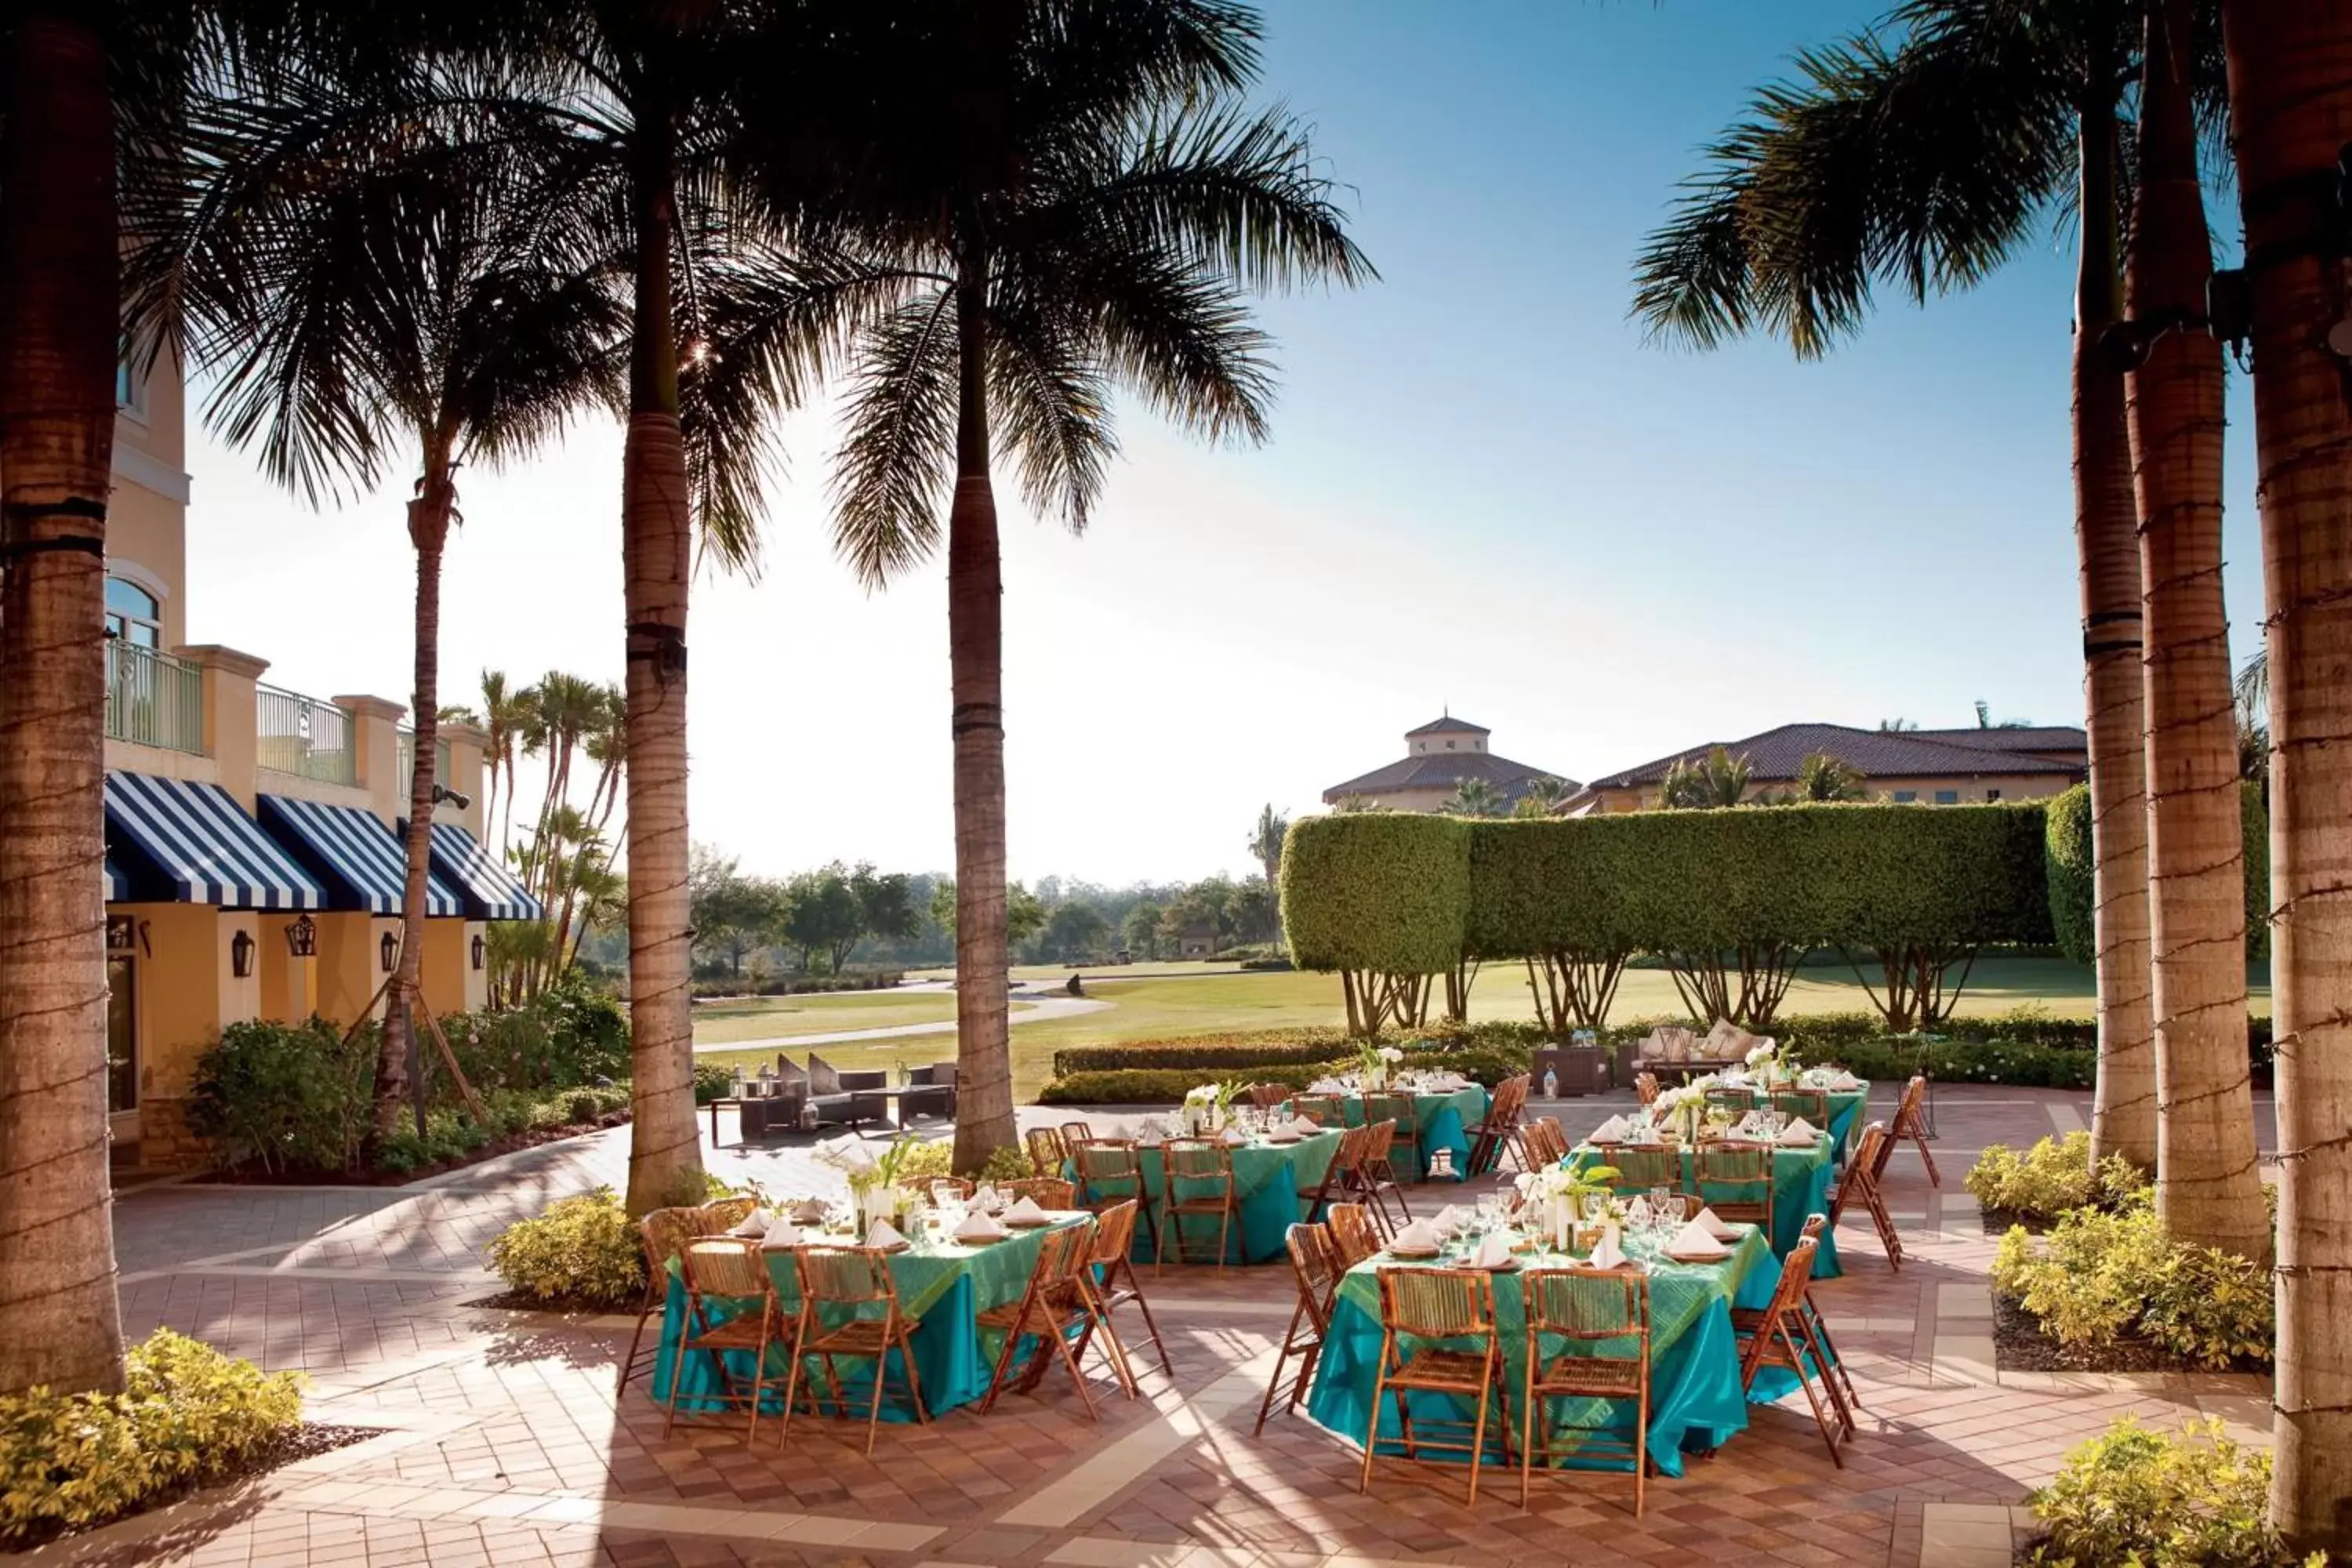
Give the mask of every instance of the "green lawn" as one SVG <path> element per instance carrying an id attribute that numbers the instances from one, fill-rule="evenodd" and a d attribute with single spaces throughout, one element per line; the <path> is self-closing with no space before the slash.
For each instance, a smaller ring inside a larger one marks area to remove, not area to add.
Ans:
<path id="1" fill-rule="evenodd" d="M 950 1020 L 954 1016 L 954 996 L 944 993 L 906 994 L 880 991 L 766 997 L 699 1004 L 694 1009 L 694 1034 L 697 1044 L 716 1044 L 741 1040 L 858 1029 L 891 1027 Z"/>

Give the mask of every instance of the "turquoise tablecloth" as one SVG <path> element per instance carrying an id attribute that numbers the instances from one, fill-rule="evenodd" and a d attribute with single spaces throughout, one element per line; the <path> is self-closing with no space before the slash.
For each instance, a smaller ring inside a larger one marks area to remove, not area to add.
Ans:
<path id="1" fill-rule="evenodd" d="M 1864 1081 L 1856 1090 L 1829 1090 L 1827 1096 L 1830 1110 L 1828 1131 L 1835 1142 L 1835 1158 L 1842 1163 L 1853 1145 L 1855 1134 L 1864 1119 L 1862 1114 L 1866 1105 L 1871 1087 Z M 1761 1094 L 1769 1092 L 1751 1083 L 1734 1083 L 1732 1087 L 1748 1088 Z M 1801 1083 L 1790 1087 L 1810 1088 Z"/>
<path id="2" fill-rule="evenodd" d="M 919 1242 L 890 1262 L 903 1312 L 920 1320 L 910 1335 L 926 1409 L 931 1415 L 984 1396 L 1003 1341 L 995 1334 L 983 1335 L 976 1321 L 980 1311 L 1018 1301 L 1035 1267 L 1045 1230 L 1091 1223 L 1090 1215 L 1056 1215 L 1055 1226 L 1021 1232 L 984 1247 Z M 651 1391 L 656 1401 L 667 1402 L 685 1322 L 685 1294 L 674 1259 Z M 685 1361 L 678 1402 L 680 1411 L 715 1408 L 702 1397 L 719 1387 L 710 1355 L 698 1352 Z M 765 1258 L 788 1316 L 799 1308 L 796 1268 L 791 1252 L 777 1251 Z M 885 1419 L 910 1422 L 914 1412 L 904 1401 L 901 1360 L 894 1352 L 883 1409 Z M 789 1344 L 770 1348 L 767 1374 L 777 1381 L 762 1407 L 782 1412 Z M 869 1363 L 842 1363 L 846 1381 L 870 1397 Z M 749 1351 L 726 1352 L 730 1374 L 749 1379 L 753 1359 Z"/>
<path id="3" fill-rule="evenodd" d="M 1305 1218 L 1300 1194 L 1319 1185 L 1340 1141 L 1340 1133 L 1335 1130 L 1307 1137 L 1293 1144 L 1248 1143 L 1233 1150 L 1233 1169 L 1239 1212 L 1238 1223 L 1229 1227 L 1225 1253 L 1227 1262 L 1263 1263 L 1285 1258 L 1287 1226 Z M 1162 1219 L 1166 1190 L 1164 1153 L 1157 1145 L 1138 1148 L 1150 1214 Z M 1213 1248 L 1218 1222 L 1213 1215 L 1181 1216 L 1196 1260 Z M 1150 1262 L 1159 1257 L 1150 1222 L 1139 1215 L 1131 1256 L 1137 1262 Z M 1178 1258 L 1176 1233 L 1172 1227 L 1167 1233 L 1165 1257 L 1172 1262 Z M 1187 1199 L 1198 1195 L 1193 1183 L 1180 1184 L 1180 1193 Z M 1081 1202 L 1094 1202 L 1096 1194 L 1090 1189 L 1080 1193 Z"/>
<path id="4" fill-rule="evenodd" d="M 1454 1181 L 1465 1180 L 1469 1173 L 1470 1142 L 1467 1129 L 1485 1119 L 1490 1103 L 1489 1092 L 1474 1084 L 1463 1089 L 1447 1093 L 1413 1093 L 1418 1130 L 1418 1169 L 1405 1173 L 1408 1180 L 1427 1181 L 1434 1152 L 1441 1147 L 1453 1150 Z M 1365 1121 L 1365 1101 L 1359 1094 L 1345 1097 L 1342 1107 L 1347 1126 L 1358 1127 Z"/>
<path id="5" fill-rule="evenodd" d="M 1828 1213 L 1829 1191 L 1834 1173 L 1834 1140 L 1825 1132 L 1810 1149 L 1776 1148 L 1773 1159 L 1773 1217 L 1770 1240 L 1774 1256 L 1782 1257 L 1800 1240 L 1806 1219 L 1814 1213 Z M 1833 1232 L 1825 1229 L 1815 1257 L 1814 1279 L 1831 1279 L 1842 1276 Z M 1606 1162 L 1590 1143 L 1580 1143 L 1570 1152 L 1570 1163 L 1575 1169 Z M 1693 1192 L 1694 1160 L 1688 1149 L 1682 1151 L 1682 1191 Z M 1752 1200 L 1757 1194 L 1751 1187 L 1747 1195 Z"/>
<path id="6" fill-rule="evenodd" d="M 1647 1451 L 1664 1474 L 1680 1476 L 1685 1451 L 1717 1448 L 1748 1424 L 1729 1309 L 1767 1306 L 1780 1279 L 1780 1265 L 1759 1234 L 1751 1229 L 1729 1259 L 1716 1265 L 1684 1265 L 1660 1259 L 1651 1261 L 1652 1405 Z M 1320 1425 L 1360 1445 L 1371 1428 L 1371 1405 L 1381 1344 L 1376 1273 L 1399 1262 L 1383 1254 L 1353 1268 L 1341 1281 L 1307 1409 Z M 1496 1275 L 1496 1307 L 1510 1394 L 1507 1410 L 1512 1446 L 1517 1447 L 1526 1350 L 1525 1278 L 1517 1271 Z M 1611 1426 L 1631 1436 L 1636 1419 L 1633 1404 L 1552 1401 L 1548 1414 L 1561 1426 L 1597 1424 L 1605 1407 Z M 1462 1420 L 1475 1413 L 1468 1403 L 1445 1394 L 1408 1394 L 1408 1407 L 1419 1417 Z M 1796 1387 L 1792 1376 L 1760 1373 L 1754 1398 L 1766 1403 Z M 1383 1451 L 1399 1452 L 1393 1396 L 1380 1410 L 1379 1439 Z M 1500 1438 L 1490 1415 L 1491 1458 L 1500 1459 Z M 1637 1242 L 1628 1248 L 1639 1258 L 1648 1250 Z M 1466 1455 L 1443 1458 L 1466 1463 Z"/>

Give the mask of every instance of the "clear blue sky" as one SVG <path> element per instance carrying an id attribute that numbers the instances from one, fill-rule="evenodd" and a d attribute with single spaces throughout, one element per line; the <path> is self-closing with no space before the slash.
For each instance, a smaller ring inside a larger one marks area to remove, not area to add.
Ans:
<path id="1" fill-rule="evenodd" d="M 1266 89 L 1311 121 L 1383 281 L 1360 293 L 1269 301 L 1285 385 L 1267 448 L 1208 449 L 1129 411 L 1127 453 L 1087 539 L 1024 521 L 1004 500 L 1013 871 L 1117 881 L 1246 868 L 1242 840 L 1260 802 L 1310 811 L 1323 788 L 1402 755 L 1401 732 L 1447 706 L 1492 728 L 1500 752 L 1580 780 L 1677 748 L 1800 720 L 1965 725 L 1979 697 L 2002 716 L 2080 723 L 2079 638 L 2068 470 L 2069 258 L 2051 236 L 1986 289 L 1917 310 L 1891 293 L 1864 337 L 1810 366 L 1767 341 L 1705 355 L 1649 346 L 1627 315 L 1632 257 L 1707 140 L 1792 50 L 1868 21 L 1875 8 L 1824 3 L 1269 0 Z M 827 409 L 792 422 L 761 580 L 698 589 L 694 642 L 695 832 L 770 871 L 848 856 L 913 869 L 950 864 L 943 562 L 869 599 L 824 544 Z M 311 519 L 252 479 L 246 459 L 193 441 L 191 632 L 278 660 L 271 678 L 310 691 L 404 691 L 407 572 L 397 486 L 334 519 Z M 618 671 L 617 432 L 600 423 L 523 469 L 469 479 L 449 569 L 444 665 L 454 689 L 488 664 L 525 680 L 552 664 L 609 679 Z M 2252 646 L 2260 594 L 2243 384 L 2232 384 L 2229 531 L 2235 651 Z"/>

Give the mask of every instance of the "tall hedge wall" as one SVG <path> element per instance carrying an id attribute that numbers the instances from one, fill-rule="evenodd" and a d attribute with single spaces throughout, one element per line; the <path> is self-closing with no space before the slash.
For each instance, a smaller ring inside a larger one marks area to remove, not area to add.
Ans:
<path id="1" fill-rule="evenodd" d="M 2054 939 L 2066 956 L 2083 963 L 2096 961 L 2094 916 L 2094 850 L 2091 805 L 2086 786 L 2077 785 L 2047 802 L 2046 872 Z M 2241 797 L 2247 920 L 2247 953 L 2251 960 L 2268 957 L 2269 850 L 2267 812 L 2260 786 L 2252 781 L 2241 781 Z"/>
<path id="2" fill-rule="evenodd" d="M 1471 905 L 1468 824 L 1452 817 L 1397 813 L 1343 813 L 1303 819 L 1289 827 L 1280 863 L 1280 902 L 1285 932 L 1295 963 L 1314 970 L 1367 970 L 1405 974 L 1428 974 L 1449 969 L 1463 953 L 1465 918 Z"/>

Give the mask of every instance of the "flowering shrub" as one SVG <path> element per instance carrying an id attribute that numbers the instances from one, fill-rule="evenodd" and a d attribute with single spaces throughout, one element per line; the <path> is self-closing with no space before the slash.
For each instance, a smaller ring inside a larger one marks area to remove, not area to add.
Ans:
<path id="1" fill-rule="evenodd" d="M 2221 1369 L 2239 1360 L 2270 1362 L 2274 1340 L 2273 1289 L 2267 1273 L 2256 1265 L 2221 1250 L 2171 1241 L 2143 1197 L 2115 1212 L 2085 1207 L 2065 1213 L 2046 1237 L 2037 1238 L 2014 1226 L 2000 1241 L 1990 1272 L 1994 1288 L 2014 1298 L 2063 1346 L 2081 1349 L 2132 1332 L 2200 1365 Z"/>
<path id="2" fill-rule="evenodd" d="M 546 1301 L 581 1300 L 619 1305 L 640 1299 L 646 1283 L 641 1237 L 614 1192 L 602 1186 L 588 1194 L 559 1201 L 540 1216 L 513 1224 L 494 1239 L 489 1249 L 489 1263 L 514 1292 Z"/>
<path id="3" fill-rule="evenodd" d="M 2288 1568 L 2297 1561 L 2283 1545 L 2266 1518 L 2272 1461 L 2268 1453 L 2243 1447 L 2224 1436 L 2218 1419 L 2194 1424 L 2179 1435 L 2149 1431 L 2126 1415 L 2104 1434 L 2071 1452 L 2052 1483 L 2029 1500 L 2045 1532 L 2027 1561 L 2049 1568 L 2082 1568 L 2126 1563 L 2147 1568 Z M 2314 1553 L 2305 1568 L 2325 1568 L 2326 1553 Z"/>
<path id="4" fill-rule="evenodd" d="M 2095 1171 L 2091 1160 L 2091 1136 L 2085 1130 L 2068 1134 L 2062 1142 L 2044 1136 L 2021 1155 L 2006 1144 L 1989 1144 L 1966 1177 L 1966 1186 L 1985 1208 L 2046 1219 L 2096 1202 L 2120 1200 L 2147 1187 L 2147 1175 L 2119 1155 L 2109 1155 Z"/>
<path id="5" fill-rule="evenodd" d="M 43 1388 L 0 1398 L 0 1547 L 11 1546 L 52 1529 L 94 1525 L 134 1510 L 168 1487 L 225 1476 L 266 1441 L 300 1424 L 300 1375 L 290 1373 L 271 1374 L 169 1330 L 160 1330 L 127 1353 L 127 1384 L 121 1394 L 56 1394 Z"/>

